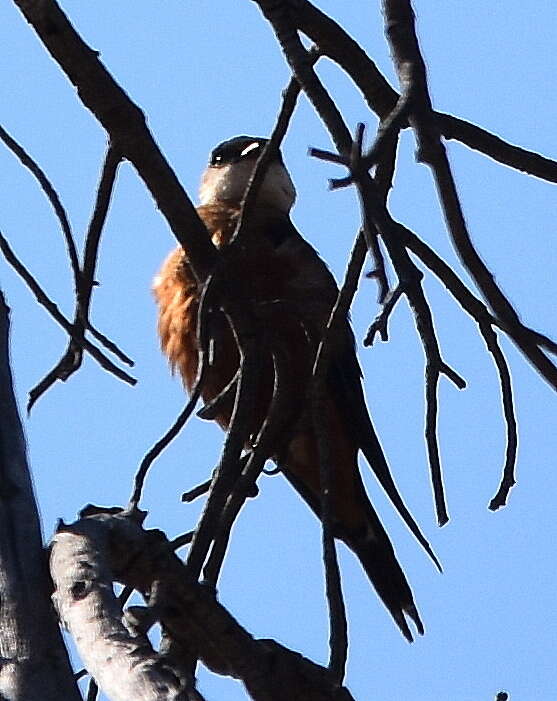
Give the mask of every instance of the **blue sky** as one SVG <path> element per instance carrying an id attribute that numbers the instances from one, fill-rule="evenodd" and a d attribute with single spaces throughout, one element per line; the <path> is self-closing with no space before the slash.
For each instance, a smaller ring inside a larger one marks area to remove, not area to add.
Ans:
<path id="1" fill-rule="evenodd" d="M 554 496 L 557 492 L 557 398 L 507 341 L 503 341 L 512 372 L 520 434 L 518 481 L 507 508 L 493 514 L 485 507 L 498 486 L 505 440 L 496 374 L 474 327 L 434 279 L 425 281 L 445 360 L 469 381 L 462 393 L 443 380 L 440 389 L 440 438 L 451 522 L 441 530 L 435 525 L 423 437 L 423 357 L 406 304 L 400 303 L 391 321 L 391 342 L 359 350 L 372 414 L 403 495 L 444 565 L 440 576 L 399 521 L 363 465 L 367 484 L 412 584 L 427 634 L 410 647 L 401 637 L 350 553 L 340 547 L 344 587 L 350 622 L 350 648 L 347 683 L 356 699 L 486 701 L 505 688 L 516 701 L 552 698 L 557 679 L 551 654 L 556 642 Z M 185 401 L 179 382 L 171 378 L 158 348 L 150 282 L 174 239 L 132 167 L 123 164 L 103 240 L 92 315 L 96 324 L 134 357 L 139 384 L 134 390 L 102 372 L 90 358 L 68 383 L 55 386 L 25 421 L 31 462 L 46 538 L 60 517 L 70 521 L 84 503 L 125 504 L 140 458 L 173 420 Z M 194 201 L 200 172 L 214 143 L 239 133 L 264 135 L 271 130 L 288 72 L 271 30 L 251 2 L 140 2 L 65 2 L 62 7 L 126 91 L 145 110 L 153 133 Z M 511 142 L 557 157 L 554 35 L 557 13 L 554 2 L 537 2 L 535 11 L 520 2 L 414 2 L 435 107 L 485 126 Z M 219 590 L 222 601 L 255 636 L 272 637 L 322 663 L 328 654 L 318 523 L 280 476 L 262 478 L 260 496 L 248 504 L 236 526 Z M 4 60 L 0 63 L 1 123 L 37 159 L 58 189 L 80 243 L 90 214 L 105 143 L 103 133 L 11 2 L 0 5 Z M 526 322 L 556 338 L 556 192 L 553 186 L 505 168 L 452 142 L 449 151 L 473 241 Z M 341 174 L 332 166 L 307 158 L 307 146 L 330 147 L 329 137 L 305 99 L 301 99 L 283 150 L 299 194 L 293 220 L 340 278 L 359 220 L 353 191 L 327 192 L 327 178 Z M 31 177 L 5 149 L 0 149 L 0 228 L 61 308 L 70 315 L 72 283 L 61 235 L 47 203 Z M 215 426 L 195 419 L 151 469 L 142 506 L 150 511 L 148 525 L 176 535 L 194 526 L 201 504 L 182 505 L 178 495 L 207 478 L 217 459 L 223 436 Z M 25 406 L 27 392 L 59 358 L 67 340 L 4 262 L 0 262 L 0 282 L 12 311 L 12 357 L 20 406 Z M 403 136 L 391 206 L 392 214 L 426 239 L 449 263 L 455 264 L 428 170 L 414 162 L 414 141 L 410 133 Z M 365 48 L 395 86 L 378 3 L 339 3 L 320 2 Z M 348 79 L 325 61 L 318 68 L 351 127 L 364 120 L 372 132 L 377 123 Z M 363 280 L 353 314 L 359 340 L 376 312 L 374 282 Z M 208 699 L 244 700 L 241 685 L 200 672 L 200 689 Z"/>

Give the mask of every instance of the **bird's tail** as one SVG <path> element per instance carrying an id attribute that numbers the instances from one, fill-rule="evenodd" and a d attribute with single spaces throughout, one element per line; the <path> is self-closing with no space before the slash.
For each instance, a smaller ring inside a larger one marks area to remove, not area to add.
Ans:
<path id="1" fill-rule="evenodd" d="M 377 516 L 377 521 L 366 534 L 342 538 L 359 559 L 369 579 L 404 636 L 409 642 L 413 642 L 413 636 L 408 624 L 407 618 L 413 621 L 417 631 L 421 636 L 425 631 L 416 607 L 410 587 L 403 571 L 397 559 L 391 543 Z"/>

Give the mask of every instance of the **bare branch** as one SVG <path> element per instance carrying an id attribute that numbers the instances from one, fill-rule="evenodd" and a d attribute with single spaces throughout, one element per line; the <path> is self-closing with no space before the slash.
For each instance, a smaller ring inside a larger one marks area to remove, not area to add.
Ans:
<path id="1" fill-rule="evenodd" d="M 114 80 L 99 59 L 98 53 L 90 48 L 76 32 L 55 0 L 43 0 L 40 4 L 23 0 L 13 0 L 34 29 L 49 52 L 75 86 L 83 103 L 96 117 L 108 133 L 111 144 L 121 152 L 122 156 L 132 163 L 148 188 L 180 244 L 188 250 L 190 264 L 198 280 L 204 280 L 216 261 L 217 253 L 199 216 L 173 171 L 155 142 L 146 124 L 144 115 Z"/>
<path id="2" fill-rule="evenodd" d="M 337 23 L 307 0 L 298 0 L 289 6 L 290 16 L 300 30 L 313 41 L 322 53 L 330 58 L 347 72 L 361 91 L 371 110 L 383 119 L 391 113 L 400 97 L 359 44 Z M 557 162 L 525 149 L 512 145 L 488 131 L 469 122 L 441 112 L 433 112 L 444 138 L 457 140 L 472 149 L 481 152 L 500 163 L 550 182 L 557 183 Z"/>
<path id="3" fill-rule="evenodd" d="M 461 390 L 465 385 L 465 381 L 442 360 L 433 322 L 433 316 L 421 284 L 422 274 L 413 263 L 397 235 L 394 223 L 383 202 L 373 181 L 364 173 L 352 172 L 358 188 L 364 220 L 378 229 L 381 233 L 402 287 L 415 317 L 416 328 L 419 334 L 426 358 L 425 380 L 426 384 L 426 424 L 425 433 L 438 522 L 442 526 L 449 519 L 445 502 L 437 435 L 437 387 L 440 374 L 446 374 Z"/>
<path id="4" fill-rule="evenodd" d="M 534 152 L 506 142 L 498 136 L 472 123 L 451 115 L 435 112 L 435 116 L 444 139 L 453 139 L 458 141 L 473 150 L 478 151 L 504 165 L 549 182 L 557 183 L 557 162 Z"/>
<path id="5" fill-rule="evenodd" d="M 330 180 L 331 190 L 352 185 L 356 173 L 358 177 L 377 164 L 376 181 L 382 193 L 385 203 L 391 186 L 394 171 L 400 121 L 406 110 L 406 103 L 401 99 L 395 108 L 393 115 L 386 118 L 380 125 L 373 144 L 367 153 L 363 155 L 352 148 L 350 155 L 337 154 L 319 149 L 309 149 L 309 155 L 344 166 L 350 169 L 350 174 L 344 178 Z M 369 221 L 364 221 L 363 232 L 370 252 L 374 261 L 374 270 L 367 276 L 377 278 L 379 287 L 378 296 L 378 303 L 383 304 L 389 293 L 389 286 L 383 257 L 378 240 L 378 232 L 376 226 L 371 226 Z M 364 130 L 364 124 L 358 124 L 357 133 L 361 135 L 359 140 L 355 140 L 354 144 L 358 144 L 361 152 Z"/>
<path id="6" fill-rule="evenodd" d="M 134 367 L 135 362 L 110 339 L 92 325 L 90 321 L 87 322 L 86 328 L 89 333 L 122 362 L 130 367 Z"/>
<path id="7" fill-rule="evenodd" d="M 246 428 L 249 423 L 249 417 L 258 381 L 259 352 L 249 328 L 250 324 L 243 315 L 239 314 L 233 319 L 227 315 L 236 339 L 240 356 L 240 373 L 232 415 L 222 454 L 214 475 L 212 487 L 188 554 L 187 565 L 190 575 L 194 580 L 199 577 L 211 543 L 223 507 L 230 494 L 239 473 L 241 451 L 248 439 Z M 212 277 L 207 280 L 205 288 L 209 289 Z"/>
<path id="8" fill-rule="evenodd" d="M 335 336 L 342 321 L 346 319 L 359 282 L 367 251 L 367 246 L 361 231 L 357 236 L 348 264 L 344 281 L 332 310 L 316 355 L 313 373 L 312 402 L 312 413 L 319 454 L 321 499 L 321 511 L 323 550 L 326 580 L 326 591 L 329 614 L 329 646 L 330 650 L 329 667 L 337 683 L 341 684 L 344 677 L 347 658 L 348 642 L 347 621 L 333 531 L 333 512 L 331 499 L 333 491 L 333 471 L 329 428 L 327 419 L 328 413 L 326 383 Z M 357 148 L 361 149 L 361 138 L 357 142 Z"/>
<path id="9" fill-rule="evenodd" d="M 81 334 L 89 327 L 89 310 L 92 292 L 95 282 L 95 271 L 101 235 L 105 224 L 119 164 L 121 163 L 122 157 L 110 144 L 107 149 L 97 190 L 95 205 L 88 229 L 85 244 L 82 269 L 82 283 L 78 290 L 76 306 L 75 322 Z M 123 362 L 129 362 L 128 358 L 116 349 L 114 351 Z"/>
<path id="10" fill-rule="evenodd" d="M 94 281 L 97 254 L 102 230 L 107 214 L 117 169 L 122 158 L 109 146 L 105 159 L 97 192 L 95 207 L 86 238 L 83 269 L 79 268 L 76 283 L 73 331 L 66 351 L 54 368 L 31 390 L 28 408 L 29 412 L 36 402 L 57 380 L 66 381 L 81 366 L 83 355 L 85 330 L 92 328 L 89 319 L 89 309 Z M 112 342 L 99 332 L 95 331 L 93 335 L 103 342 L 108 342 L 111 351 L 116 353 L 119 358 L 133 366 L 133 362 Z"/>
<path id="11" fill-rule="evenodd" d="M 444 145 L 441 140 L 431 103 L 427 83 L 426 70 L 415 31 L 414 17 L 409 0 L 383 0 L 387 36 L 391 44 L 401 86 L 412 105 L 410 122 L 415 131 L 419 150 L 418 159 L 428 164 L 432 169 L 445 218 L 452 242 L 462 263 L 475 282 L 497 318 L 507 324 L 509 335 L 548 383 L 557 389 L 557 367 L 536 344 L 524 337 L 520 320 L 517 313 L 495 281 L 494 276 L 481 259 L 471 240 Z"/>
<path id="12" fill-rule="evenodd" d="M 388 332 L 388 321 L 393 310 L 404 291 L 400 283 L 386 299 L 380 312 L 374 321 L 370 326 L 363 341 L 364 346 L 372 346 L 377 333 L 379 334 L 382 341 L 386 343 L 389 339 Z"/>
<path id="13" fill-rule="evenodd" d="M 192 581 L 184 564 L 173 554 L 168 542 L 159 531 L 144 531 L 134 520 L 120 516 L 98 515 L 65 527 L 56 537 L 52 557 L 60 560 L 62 555 L 55 552 L 63 546 L 69 555 L 81 548 L 78 560 L 85 560 L 83 553 L 87 553 L 87 561 L 113 573 L 112 577 L 148 595 L 152 612 L 160 621 L 169 638 L 188 650 L 195 650 L 204 664 L 215 673 L 240 679 L 254 701 L 283 701 L 286 689 L 290 701 L 307 701 L 310 689 L 312 701 L 354 701 L 348 690 L 337 685 L 328 670 L 269 639 L 256 640 L 220 605 L 210 587 Z M 58 584 L 56 598 L 60 596 L 60 588 L 71 593 L 72 573 L 83 572 L 84 587 L 74 590 L 84 598 L 73 600 L 72 607 L 86 609 L 97 594 L 95 583 L 90 581 L 91 574 L 76 561 L 66 561 L 64 568 L 56 566 Z M 138 654 L 139 663 L 137 673 L 143 673 L 145 666 L 142 660 L 148 649 L 142 648 Z M 154 664 L 155 671 L 161 665 L 170 666 L 162 658 Z M 72 629 L 77 618 L 77 613 L 71 620 Z M 126 699 L 143 697 L 128 695 Z"/>
<path id="14" fill-rule="evenodd" d="M 498 372 L 501 389 L 504 415 L 507 429 L 506 456 L 502 482 L 498 494 L 490 504 L 490 508 L 498 508 L 504 504 L 509 490 L 514 483 L 514 470 L 518 441 L 511 380 L 507 362 L 498 344 L 496 335 L 490 326 L 498 324 L 482 301 L 474 296 L 449 266 L 424 242 L 406 228 L 399 226 L 400 234 L 406 245 L 442 282 L 460 305 L 477 323 L 488 350 L 492 356 Z"/>
<path id="15" fill-rule="evenodd" d="M 350 152 L 352 140 L 349 130 L 345 126 L 341 115 L 333 100 L 328 94 L 317 77 L 313 68 L 311 58 L 302 43 L 292 22 L 291 6 L 286 7 L 271 0 L 255 0 L 264 15 L 270 22 L 292 71 L 301 86 L 310 99 L 319 115 L 328 128 L 340 154 L 344 155 Z"/>
<path id="16" fill-rule="evenodd" d="M 514 410 L 514 402 L 510 372 L 504 355 L 498 344 L 497 333 L 486 323 L 482 323 L 480 328 L 486 344 L 494 359 L 499 375 L 504 415 L 507 428 L 506 455 L 502 478 L 498 491 L 490 502 L 489 508 L 494 511 L 505 505 L 510 491 L 516 482 L 514 474 L 518 447 L 517 422 Z"/>
<path id="17" fill-rule="evenodd" d="M 174 551 L 190 543 L 193 539 L 195 531 L 190 531 L 175 538 L 169 542 L 169 547 Z"/>
<path id="18" fill-rule="evenodd" d="M 152 464 L 179 433 L 190 417 L 194 410 L 200 396 L 203 384 L 206 365 L 202 354 L 198 369 L 198 376 L 190 397 L 184 408 L 173 424 L 148 452 L 142 460 L 134 479 L 134 488 L 130 500 L 128 509 L 136 509 L 139 505 L 142 494 L 145 479 Z"/>
<path id="19" fill-rule="evenodd" d="M 36 178 L 47 197 L 59 221 L 68 252 L 74 279 L 74 285 L 76 296 L 81 285 L 81 275 L 77 251 L 67 214 L 54 187 L 37 162 L 0 126 L 0 138 L 22 163 Z M 133 362 L 111 341 L 88 322 L 87 327 L 91 334 L 120 359 L 128 365 L 133 366 Z"/>
<path id="20" fill-rule="evenodd" d="M 66 245 L 74 279 L 74 285 L 76 296 L 80 286 L 81 277 L 78 254 L 68 218 L 59 196 L 52 184 L 44 172 L 35 160 L 27 153 L 23 147 L 19 144 L 0 126 L 0 138 L 21 162 L 34 176 L 43 190 L 49 201 L 59 221 Z"/>
<path id="21" fill-rule="evenodd" d="M 96 682 L 89 686 L 91 695 L 97 683 L 113 700 L 133 699 L 148 701 L 155 698 L 167 701 L 185 701 L 194 697 L 189 694 L 194 682 L 189 675 L 153 650 L 147 637 L 136 631 L 132 635 L 122 622 L 122 610 L 113 590 L 113 575 L 107 557 L 110 545 L 108 529 L 96 518 L 81 520 L 75 527 L 60 527 L 54 538 L 51 554 L 51 573 L 55 589 L 54 600 L 60 616 L 73 636 L 86 667 Z"/>
<path id="22" fill-rule="evenodd" d="M 35 296 L 37 300 L 69 335 L 73 337 L 74 329 L 73 325 L 60 311 L 54 302 L 49 298 L 36 280 L 14 253 L 4 236 L 0 233 L 0 249 L 8 262 L 23 279 Z M 135 385 L 137 381 L 131 376 L 117 366 L 96 347 L 86 339 L 82 339 L 83 346 L 98 363 L 106 370 L 125 382 L 131 385 Z M 31 406 L 34 400 L 31 395 L 30 400 Z"/>
<path id="23" fill-rule="evenodd" d="M 199 485 L 182 494 L 181 499 L 182 502 L 190 503 L 200 496 L 206 494 L 209 490 L 213 481 L 212 477 L 211 479 L 205 481 Z"/>

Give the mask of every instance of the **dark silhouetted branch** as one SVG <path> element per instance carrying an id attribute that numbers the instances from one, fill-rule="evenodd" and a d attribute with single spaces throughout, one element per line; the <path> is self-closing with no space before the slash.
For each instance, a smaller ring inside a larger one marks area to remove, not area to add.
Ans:
<path id="1" fill-rule="evenodd" d="M 0 249 L 8 262 L 16 271 L 28 286 L 38 301 L 50 314 L 59 325 L 71 336 L 73 336 L 73 325 L 60 311 L 54 302 L 52 302 L 36 280 L 16 256 L 12 250 L 4 236 L 0 233 Z M 136 380 L 116 365 L 108 358 L 99 349 L 86 339 L 82 339 L 83 346 L 96 361 L 106 370 L 125 382 L 131 385 L 136 384 Z M 40 388 L 36 388 L 38 392 Z"/>
<path id="2" fill-rule="evenodd" d="M 83 103 L 95 116 L 107 132 L 111 143 L 124 157 L 132 163 L 148 188 L 176 238 L 188 251 L 188 260 L 198 280 L 204 280 L 216 261 L 217 253 L 204 226 L 181 184 L 155 142 L 146 124 L 144 114 L 115 81 L 100 61 L 98 53 L 90 48 L 76 32 L 55 0 L 43 0 L 40 4 L 23 0 L 14 0 L 47 49 L 76 88 Z"/>
<path id="3" fill-rule="evenodd" d="M 522 325 L 517 313 L 497 284 L 492 273 L 481 259 L 471 240 L 464 217 L 460 201 L 444 145 L 441 140 L 439 129 L 432 107 L 427 84 L 426 71 L 415 30 L 414 17 L 409 0 L 383 0 L 387 36 L 391 45 L 401 86 L 411 104 L 410 122 L 415 132 L 418 145 L 418 159 L 428 164 L 432 170 L 450 236 L 461 262 L 476 284 L 497 318 L 507 325 L 509 335 L 548 383 L 557 389 L 557 367 L 536 344 L 526 338 L 522 332 Z"/>
<path id="4" fill-rule="evenodd" d="M 298 0 L 289 6 L 290 16 L 300 30 L 314 42 L 323 55 L 327 56 L 344 69 L 361 91 L 371 110 L 382 120 L 392 113 L 400 96 L 391 86 L 359 44 L 337 23 L 307 0 Z M 440 112 L 434 112 L 440 131 L 445 138 L 456 140 L 472 149 L 480 152 L 502 164 L 547 181 L 557 183 L 557 162 L 531 151 L 513 145 L 482 128 L 462 119 Z"/>
<path id="5" fill-rule="evenodd" d="M 363 341 L 364 346 L 372 346 L 377 333 L 383 342 L 389 341 L 388 330 L 388 320 L 398 301 L 404 292 L 400 284 L 391 292 L 384 303 L 381 310 L 374 321 L 370 326 Z"/>
<path id="6" fill-rule="evenodd" d="M 210 555 L 204 570 L 204 579 L 215 586 L 224 560 L 233 524 L 247 498 L 253 495 L 253 490 L 267 460 L 271 457 L 279 436 L 283 435 L 286 425 L 293 423 L 290 415 L 292 393 L 294 389 L 289 381 L 289 373 L 290 369 L 287 358 L 277 343 L 271 344 L 275 378 L 274 387 L 269 409 L 257 436 L 254 446 L 248 455 L 242 470 L 231 490 L 230 495 L 220 517 Z"/>
<path id="7" fill-rule="evenodd" d="M 182 493 L 181 500 L 182 502 L 189 503 L 208 492 L 211 486 L 212 482 L 212 478 L 205 481 L 199 485 L 186 492 Z"/>
<path id="8" fill-rule="evenodd" d="M 244 195 L 236 229 L 230 243 L 232 245 L 243 238 L 243 234 L 247 229 L 247 224 L 256 201 L 259 188 L 264 179 L 268 166 L 278 150 L 286 133 L 296 106 L 300 90 L 300 83 L 293 77 L 283 91 L 282 98 L 282 104 L 275 125 L 267 143 L 257 161 L 249 181 Z M 308 54 L 313 65 L 319 57 L 318 51 L 312 50 Z"/>
<path id="9" fill-rule="evenodd" d="M 72 374 L 78 370 L 82 363 L 85 331 L 92 328 L 89 319 L 89 312 L 92 290 L 95 283 L 94 276 L 100 238 L 107 214 L 118 166 L 122 158 L 109 146 L 105 159 L 100 182 L 97 191 L 95 208 L 88 229 L 85 246 L 83 266 L 79 268 L 76 283 L 76 297 L 73 328 L 67 350 L 56 365 L 30 392 L 28 411 L 30 411 L 38 399 L 58 380 L 67 381 Z M 133 366 L 133 362 L 112 342 L 99 332 L 92 334 L 107 346 L 124 362 Z"/>
<path id="10" fill-rule="evenodd" d="M 213 478 L 213 483 L 187 557 L 187 569 L 192 579 L 198 579 L 215 533 L 221 512 L 231 492 L 240 471 L 240 456 L 243 448 L 249 437 L 246 427 L 249 423 L 249 418 L 258 382 L 259 359 L 255 339 L 251 334 L 249 321 L 239 313 L 233 319 L 228 315 L 229 322 L 236 338 L 240 355 L 240 369 L 233 411 L 222 454 Z M 206 283 L 206 290 L 211 284 L 211 276 Z"/>
<path id="11" fill-rule="evenodd" d="M 421 284 L 422 274 L 413 263 L 398 236 L 396 226 L 386 208 L 384 200 L 385 190 L 381 196 L 376 183 L 369 177 L 367 170 L 370 160 L 363 163 L 363 157 L 355 157 L 352 150 L 349 156 L 342 153 L 336 154 L 330 160 L 336 163 L 341 162 L 349 168 L 350 176 L 342 181 L 344 185 L 355 183 L 359 191 L 365 231 L 375 231 L 381 234 L 399 280 L 399 285 L 404 291 L 414 315 L 417 329 L 424 348 L 426 359 L 425 381 L 426 385 L 426 423 L 425 434 L 428 451 L 438 521 L 441 526 L 449 520 L 445 502 L 437 437 L 437 387 L 440 375 L 444 374 L 461 390 L 465 385 L 464 380 L 442 360 L 433 322 L 433 317 Z M 396 122 L 392 122 L 392 133 L 396 133 Z M 320 157 L 325 160 L 328 154 L 321 152 Z M 379 138 L 385 138 L 385 130 Z M 342 135 L 339 131 L 339 142 Z"/>
<path id="12" fill-rule="evenodd" d="M 138 469 L 134 479 L 134 489 L 129 502 L 130 508 L 137 508 L 141 499 L 144 484 L 148 471 L 153 463 L 158 457 L 179 433 L 190 417 L 194 410 L 200 396 L 204 379 L 205 362 L 203 360 L 199 365 L 198 376 L 190 397 L 184 408 L 173 424 L 167 431 L 155 444 L 144 457 Z"/>
<path id="13" fill-rule="evenodd" d="M 351 253 L 344 280 L 331 313 L 316 355 L 313 374 L 312 413 L 319 454 L 323 551 L 326 579 L 326 591 L 329 614 L 329 668 L 336 681 L 341 684 L 344 677 L 348 650 L 348 636 L 346 614 L 333 530 L 333 511 L 332 506 L 333 484 L 333 468 L 331 450 L 331 435 L 328 424 L 327 390 L 326 386 L 332 351 L 340 328 L 345 322 L 359 282 L 367 251 L 367 246 L 362 231 L 357 237 Z M 357 143 L 361 149 L 361 139 Z"/>
<path id="14" fill-rule="evenodd" d="M 19 144 L 0 126 L 0 138 L 30 172 L 34 175 L 50 203 L 59 221 L 66 245 L 73 274 L 76 298 L 82 286 L 81 275 L 77 250 L 66 211 L 55 188 L 37 162 L 27 153 L 23 147 Z M 133 362 L 109 339 L 99 331 L 87 320 L 87 328 L 97 340 L 126 364 L 133 366 Z"/>
<path id="15" fill-rule="evenodd" d="M 483 302 L 474 296 L 455 273 L 430 247 L 411 231 L 399 225 L 400 235 L 405 244 L 439 279 L 467 314 L 474 319 L 493 359 L 498 372 L 503 402 L 503 410 L 507 431 L 505 464 L 501 486 L 497 496 L 491 501 L 490 508 L 497 508 L 504 504 L 509 490 L 514 482 L 514 470 L 518 440 L 511 380 L 507 362 L 498 344 L 496 335 L 490 326 L 498 325 Z"/>
<path id="16" fill-rule="evenodd" d="M 52 184 L 44 172 L 35 160 L 27 153 L 23 147 L 19 144 L 0 126 L 0 138 L 22 163 L 34 176 L 47 197 L 59 221 L 65 242 L 72 270 L 76 295 L 80 285 L 80 270 L 78 254 L 68 218 L 59 196 Z"/>

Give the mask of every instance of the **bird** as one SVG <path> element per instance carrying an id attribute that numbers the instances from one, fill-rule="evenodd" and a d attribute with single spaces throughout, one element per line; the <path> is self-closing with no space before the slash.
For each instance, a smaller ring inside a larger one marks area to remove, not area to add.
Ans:
<path id="1" fill-rule="evenodd" d="M 279 149 L 274 149 L 247 220 L 248 241 L 241 266 L 233 269 L 235 302 L 254 310 L 267 339 L 261 346 L 261 378 L 251 412 L 250 432 L 256 434 L 269 410 L 273 389 L 274 373 L 270 348 L 278 344 L 286 360 L 290 397 L 281 435 L 277 435 L 270 458 L 318 518 L 321 511 L 320 471 L 318 445 L 307 395 L 318 345 L 339 292 L 334 277 L 317 252 L 298 232 L 289 216 L 297 194 Z M 373 586 L 407 641 L 414 641 L 409 621 L 422 636 L 424 628 L 409 584 L 389 538 L 365 490 L 357 459 L 361 451 L 405 523 L 440 569 L 439 562 L 404 503 L 395 484 L 368 411 L 349 316 L 344 317 L 334 339 L 326 381 L 325 407 L 331 454 L 331 518 L 334 537 L 343 541 L 359 560 Z M 158 331 L 162 349 L 174 371 L 178 371 L 189 394 L 196 384 L 198 365 L 198 313 L 202 288 L 188 263 L 188 250 L 179 247 L 169 254 L 152 285 L 158 308 Z M 213 149 L 201 180 L 197 211 L 218 249 L 224 250 L 233 237 L 242 209 L 242 202 L 257 161 L 267 143 L 267 138 L 242 135 L 224 141 Z M 217 402 L 211 415 L 226 431 L 232 418 L 233 398 L 222 392 L 233 382 L 240 361 L 236 342 L 227 319 L 222 315 L 211 321 L 212 357 L 201 391 L 205 403 Z"/>

